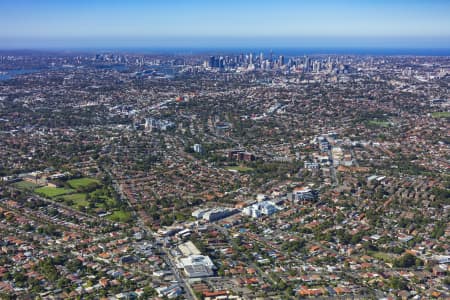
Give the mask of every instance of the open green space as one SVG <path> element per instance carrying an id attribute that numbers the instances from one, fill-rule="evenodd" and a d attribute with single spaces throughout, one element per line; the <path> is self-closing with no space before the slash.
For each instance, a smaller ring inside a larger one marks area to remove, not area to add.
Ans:
<path id="1" fill-rule="evenodd" d="M 34 190 L 36 193 L 41 195 L 45 197 L 51 198 L 68 194 L 75 192 L 76 191 L 72 189 L 62 188 L 46 187 L 42 187 Z"/>
<path id="2" fill-rule="evenodd" d="M 450 118 L 450 112 L 435 112 L 431 113 L 432 117 L 435 118 Z"/>
<path id="3" fill-rule="evenodd" d="M 38 185 L 27 181 L 21 181 L 13 184 L 15 187 L 21 190 L 31 190 L 31 191 L 39 187 Z"/>
<path id="4" fill-rule="evenodd" d="M 62 197 L 64 201 L 71 204 L 71 206 L 78 207 L 85 207 L 89 205 L 89 203 L 86 199 L 86 194 L 82 193 L 77 193 L 73 194 L 65 195 Z"/>
<path id="5" fill-rule="evenodd" d="M 68 185 L 74 189 L 83 188 L 93 185 L 100 185 L 100 184 L 99 180 L 91 178 L 79 178 L 77 179 L 72 179 L 67 181 Z"/>
<path id="6" fill-rule="evenodd" d="M 108 219 L 112 221 L 124 222 L 128 222 L 131 218 L 131 214 L 128 212 L 121 210 L 116 210 L 118 211 L 114 211 L 111 215 L 107 216 L 107 220 Z"/>
<path id="7" fill-rule="evenodd" d="M 385 262 L 391 262 L 393 261 L 395 257 L 391 254 L 383 252 L 372 252 L 372 251 L 368 253 L 368 254 L 377 259 L 382 260 Z"/>
<path id="8" fill-rule="evenodd" d="M 225 168 L 230 171 L 246 172 L 249 172 L 254 170 L 253 168 L 242 166 L 230 166 Z"/>
<path id="9" fill-rule="evenodd" d="M 118 208 L 119 204 L 114 197 L 114 190 L 110 187 L 103 185 L 99 180 L 90 178 L 80 178 L 78 179 L 73 179 L 66 182 L 70 188 L 64 187 L 38 187 L 38 185 L 26 182 L 17 183 L 19 188 L 31 190 L 38 194 L 47 198 L 52 198 L 76 209 L 84 212 L 94 214 L 98 213 L 98 209 L 112 213 L 106 217 L 108 219 L 115 222 L 129 222 L 131 219 L 131 213 Z"/>

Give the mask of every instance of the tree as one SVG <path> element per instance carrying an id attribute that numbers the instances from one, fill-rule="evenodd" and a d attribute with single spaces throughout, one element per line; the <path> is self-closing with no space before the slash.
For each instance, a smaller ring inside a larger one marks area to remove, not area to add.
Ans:
<path id="1" fill-rule="evenodd" d="M 407 287 L 407 283 L 403 278 L 399 277 L 392 277 L 391 276 L 389 285 L 393 288 L 399 290 L 405 290 Z"/>
<path id="2" fill-rule="evenodd" d="M 223 265 L 222 264 L 218 270 L 217 274 L 222 277 L 225 275 L 225 266 Z"/>
<path id="3" fill-rule="evenodd" d="M 352 236 L 350 240 L 350 243 L 354 245 L 360 242 L 361 241 L 364 234 L 364 232 L 363 231 L 359 231 L 359 232 Z"/>
<path id="4" fill-rule="evenodd" d="M 297 252 L 301 251 L 306 244 L 306 242 L 302 239 L 298 239 L 300 240 L 290 241 L 284 242 L 281 247 L 281 249 L 286 251 L 286 250 L 290 253 L 295 251 Z"/>
<path id="5" fill-rule="evenodd" d="M 27 276 L 26 276 L 21 272 L 15 272 L 13 276 L 14 282 L 16 286 L 20 287 L 24 287 L 26 282 L 27 282 Z"/>
<path id="6" fill-rule="evenodd" d="M 147 286 L 143 288 L 143 294 L 141 295 L 141 299 L 147 299 L 151 297 L 156 296 L 157 294 L 156 290 L 151 287 Z"/>
<path id="7" fill-rule="evenodd" d="M 444 221 L 440 221 L 436 223 L 432 232 L 430 236 L 433 238 L 437 239 L 444 235 L 445 231 L 446 224 Z"/>
<path id="8" fill-rule="evenodd" d="M 394 266 L 396 267 L 405 268 L 409 268 L 413 266 L 418 266 L 423 265 L 423 263 L 420 259 L 409 253 L 406 253 L 398 259 L 397 258 L 394 262 Z"/>
<path id="9" fill-rule="evenodd" d="M 58 273 L 56 267 L 55 268 L 56 262 L 54 261 L 50 258 L 45 258 L 44 260 L 39 262 L 39 265 L 40 271 L 49 281 L 54 282 L 58 279 Z"/>

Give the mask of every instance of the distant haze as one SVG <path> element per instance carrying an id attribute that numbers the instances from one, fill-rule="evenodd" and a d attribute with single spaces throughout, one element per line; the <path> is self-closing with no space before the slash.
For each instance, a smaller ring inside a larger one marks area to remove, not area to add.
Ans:
<path id="1" fill-rule="evenodd" d="M 131 48 L 135 47 L 160 48 L 183 47 L 187 48 L 282 47 L 355 48 L 450 49 L 450 1 L 444 0 L 372 0 L 318 0 L 312 1 L 290 0 L 246 0 L 209 1 L 195 0 L 153 0 L 149 1 L 89 0 L 66 1 L 56 0 L 1 0 L 0 5 L 0 49 L 46 48 L 50 49 L 87 48 Z"/>

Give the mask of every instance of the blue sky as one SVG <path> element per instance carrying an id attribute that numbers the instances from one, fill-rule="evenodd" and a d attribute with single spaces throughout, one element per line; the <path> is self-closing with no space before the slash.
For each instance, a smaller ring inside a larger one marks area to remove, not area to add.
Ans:
<path id="1" fill-rule="evenodd" d="M 0 48 L 29 47 L 105 47 L 110 46 L 171 47 L 258 46 L 270 46 L 274 44 L 281 46 L 336 47 L 427 47 L 450 48 L 450 0 L 272 0 L 208 0 L 33 0 L 0 0 Z"/>

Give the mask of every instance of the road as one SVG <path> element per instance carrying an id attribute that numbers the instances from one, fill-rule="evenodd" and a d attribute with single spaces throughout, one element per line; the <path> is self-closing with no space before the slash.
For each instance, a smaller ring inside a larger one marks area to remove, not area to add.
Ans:
<path id="1" fill-rule="evenodd" d="M 350 149 L 350 151 L 353 161 L 354 162 L 356 167 L 359 167 L 359 163 L 356 158 L 356 155 L 352 146 Z"/>
<path id="2" fill-rule="evenodd" d="M 338 178 L 337 178 L 336 174 L 336 170 L 334 166 L 334 163 L 332 153 L 330 148 L 328 151 L 328 155 L 330 162 L 331 160 L 330 169 L 330 173 L 332 180 L 334 186 L 338 186 L 339 184 Z"/>
<path id="3" fill-rule="evenodd" d="M 197 300 L 197 298 L 189 283 L 180 272 L 176 265 L 176 260 L 170 253 L 170 251 L 166 251 L 166 249 L 161 247 L 160 249 L 164 254 L 164 258 L 165 262 L 169 265 L 176 278 L 178 282 L 183 288 L 186 292 L 186 299 L 191 300 Z"/>
<path id="4" fill-rule="evenodd" d="M 176 279 L 186 293 L 185 297 L 189 300 L 197 300 L 197 298 L 189 283 L 185 279 L 180 272 L 176 265 L 175 259 L 170 255 L 170 251 L 166 247 L 158 247 L 159 252 L 164 253 L 163 258 L 166 263 L 170 268 Z M 115 190 L 119 195 L 121 197 L 122 201 L 126 201 L 133 212 L 134 219 L 138 227 L 145 232 L 150 234 L 156 237 L 153 232 L 142 220 L 137 212 L 136 212 L 126 196 L 124 194 L 119 185 L 115 179 L 113 179 L 112 183 Z M 112 179 L 114 178 L 109 170 L 105 170 Z"/>

